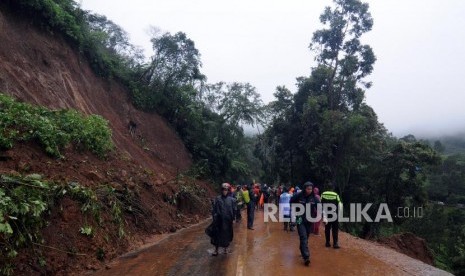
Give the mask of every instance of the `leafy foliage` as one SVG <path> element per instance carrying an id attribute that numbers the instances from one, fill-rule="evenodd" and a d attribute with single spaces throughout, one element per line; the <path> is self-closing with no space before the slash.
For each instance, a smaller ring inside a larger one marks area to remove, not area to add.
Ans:
<path id="1" fill-rule="evenodd" d="M 248 83 L 236 83 L 226 84 L 223 82 L 207 86 L 204 92 L 203 99 L 205 103 L 210 109 L 212 111 L 217 113 L 227 122 L 238 127 L 242 124 L 255 125 L 260 124 L 263 116 L 263 103 L 259 95 L 254 87 Z"/>
<path id="2" fill-rule="evenodd" d="M 72 0 L 47 0 L 43 1 L 33 0 L 7 0 L 4 4 L 13 12 L 27 17 L 36 25 L 52 33 L 56 33 L 64 37 L 67 41 L 84 55 L 95 72 L 97 74 L 103 77 L 110 78 L 114 77 L 128 84 L 133 76 L 133 69 L 143 57 L 141 49 L 130 44 L 128 36 L 122 29 L 104 16 L 93 14 L 87 11 L 82 10 L 76 2 Z"/>
<path id="3" fill-rule="evenodd" d="M 12 98 L 0 93 L 0 148 L 9 148 L 13 147 L 14 143 L 20 141 L 38 141 L 44 148 L 47 153 L 53 156 L 60 156 L 60 150 L 72 143 L 79 148 L 88 150 L 102 157 L 113 148 L 111 137 L 111 131 L 106 120 L 100 116 L 96 115 L 85 116 L 74 110 L 62 110 L 54 111 L 24 103 L 17 102 Z"/>
<path id="4" fill-rule="evenodd" d="M 245 138 L 242 127 L 243 124 L 255 125 L 261 121 L 263 104 L 258 94 L 253 86 L 247 83 L 231 83 L 205 84 L 205 76 L 200 73 L 201 64 L 199 51 L 195 48 L 195 44 L 183 33 L 170 34 L 165 33 L 152 38 L 154 53 L 150 63 L 142 66 L 138 69 L 140 77 L 136 83 L 137 89 L 133 90 L 133 100 L 137 106 L 148 111 L 155 111 L 165 117 L 175 128 L 197 162 L 197 167 L 202 167 L 203 176 L 212 178 L 219 181 L 225 178 L 235 181 L 246 178 L 249 173 L 244 144 Z"/>
<path id="5" fill-rule="evenodd" d="M 47 225 L 47 216 L 60 200 L 66 196 L 81 203 L 81 211 L 87 221 L 87 213 L 98 223 L 97 227 L 89 223 L 76 229 L 82 234 L 90 237 L 94 236 L 99 225 L 103 223 L 102 213 L 110 214 L 112 221 L 118 228 L 118 233 L 117 237 L 122 238 L 125 234 L 123 219 L 124 212 L 131 213 L 137 212 L 138 208 L 137 204 L 133 204 L 135 196 L 128 191 L 117 192 L 110 186 L 101 186 L 93 188 L 85 187 L 73 182 L 62 185 L 44 180 L 41 175 L 33 174 L 25 176 L 0 175 L 0 245 L 2 249 L 0 253 L 0 259 L 1 263 L 0 270 L 2 274 L 12 274 L 11 260 L 17 256 L 19 250 L 27 246 L 41 246 L 43 242 L 40 234 L 42 228 Z"/>

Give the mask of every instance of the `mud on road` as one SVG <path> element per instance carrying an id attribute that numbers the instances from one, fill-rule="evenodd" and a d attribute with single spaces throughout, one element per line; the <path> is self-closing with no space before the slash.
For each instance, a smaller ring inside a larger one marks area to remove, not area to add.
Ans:
<path id="1" fill-rule="evenodd" d="M 263 223 L 263 212 L 257 212 L 255 224 L 255 230 L 247 230 L 245 221 L 235 224 L 235 234 L 233 243 L 228 254 L 221 254 L 216 257 L 210 256 L 213 250 L 208 237 L 204 233 L 204 229 L 208 225 L 208 221 L 185 229 L 171 235 L 162 237 L 160 241 L 141 250 L 126 254 L 108 265 L 106 269 L 97 272 L 93 275 L 109 275 L 113 276 L 124 275 L 301 275 L 310 273 L 316 275 L 446 275 L 450 274 L 378 244 L 356 238 L 345 233 L 340 233 L 340 244 L 342 248 L 338 250 L 324 247 L 324 237 L 312 235 L 309 240 L 312 262 L 309 268 L 304 266 L 298 247 L 298 236 L 296 232 L 286 232 L 282 230 L 282 223 Z"/>

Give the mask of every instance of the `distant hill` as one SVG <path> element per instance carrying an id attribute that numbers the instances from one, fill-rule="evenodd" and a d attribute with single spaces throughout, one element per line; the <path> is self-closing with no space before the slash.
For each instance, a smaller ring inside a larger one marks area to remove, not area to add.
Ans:
<path id="1" fill-rule="evenodd" d="M 425 140 L 429 141 L 430 145 L 434 147 L 436 142 L 439 141 L 443 148 L 443 154 L 447 155 L 460 154 L 465 154 L 465 133 L 459 133 L 461 134 L 451 135 L 447 135 L 440 137 L 429 138 L 425 138 Z"/>

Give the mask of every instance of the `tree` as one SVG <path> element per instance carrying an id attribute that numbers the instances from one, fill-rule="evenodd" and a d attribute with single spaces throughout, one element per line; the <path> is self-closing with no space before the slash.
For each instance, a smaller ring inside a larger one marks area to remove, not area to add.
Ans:
<path id="1" fill-rule="evenodd" d="M 203 81 L 206 77 L 200 73 L 201 64 L 199 51 L 195 47 L 195 43 L 187 37 L 185 33 L 179 32 L 173 35 L 167 32 L 161 35 L 153 37 L 151 40 L 154 52 L 151 62 L 147 67 L 143 73 L 143 78 L 146 83 L 150 85 L 160 85 L 164 88 L 175 86 L 180 86 L 189 84 L 193 85 L 197 81 Z"/>
<path id="2" fill-rule="evenodd" d="M 273 94 L 275 98 L 275 101 L 270 102 L 268 105 L 271 113 L 274 118 L 274 119 L 279 118 L 283 118 L 285 117 L 287 112 L 290 111 L 294 102 L 293 100 L 293 96 L 290 90 L 284 86 L 278 86 L 275 93 Z"/>
<path id="3" fill-rule="evenodd" d="M 334 0 L 335 8 L 327 7 L 320 17 L 320 22 L 328 27 L 317 31 L 314 34 L 310 48 L 317 53 L 316 60 L 320 66 L 327 70 L 326 82 L 324 86 L 328 97 L 328 102 L 330 109 L 353 108 L 357 108 L 363 101 L 363 90 L 357 85 L 360 84 L 366 88 L 370 87 L 371 83 L 362 80 L 371 73 L 373 69 L 373 65 L 376 59 L 372 49 L 369 45 L 362 45 L 359 38 L 365 33 L 371 30 L 373 24 L 373 20 L 368 10 L 368 4 L 357 0 Z"/>
<path id="4" fill-rule="evenodd" d="M 195 47 L 195 43 L 182 32 L 179 32 L 174 35 L 166 33 L 153 37 L 151 41 L 153 45 L 154 53 L 149 63 L 138 67 L 138 80 L 135 84 L 136 89 L 133 89 L 133 99 L 137 106 L 148 111 L 156 111 L 167 119 L 176 126 L 179 123 L 184 124 L 192 109 L 199 108 L 195 101 L 199 93 L 198 88 L 205 80 L 205 76 L 200 73 L 201 64 L 199 51 Z"/>
<path id="5" fill-rule="evenodd" d="M 443 153 L 445 151 L 445 147 L 444 146 L 441 142 L 440 140 L 436 140 L 434 143 L 434 144 L 433 148 L 436 149 L 434 150 L 440 153 Z"/>
<path id="6" fill-rule="evenodd" d="M 241 124 L 245 124 L 254 126 L 262 122 L 263 114 L 263 103 L 255 88 L 248 83 L 240 83 L 236 82 L 229 84 L 225 84 L 223 81 L 215 84 L 206 86 L 207 92 L 204 98 L 205 103 L 212 111 L 216 112 L 222 116 L 225 122 L 231 123 L 233 125 L 240 126 Z"/>

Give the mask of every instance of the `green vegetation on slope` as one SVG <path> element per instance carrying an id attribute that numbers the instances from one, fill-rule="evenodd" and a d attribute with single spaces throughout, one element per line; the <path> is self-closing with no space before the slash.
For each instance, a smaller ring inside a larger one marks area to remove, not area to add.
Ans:
<path id="1" fill-rule="evenodd" d="M 44 180 L 41 175 L 32 174 L 27 176 L 11 175 L 0 175 L 0 245 L 2 249 L 0 253 L 0 274 L 9 275 L 13 273 L 12 260 L 18 255 L 18 251 L 26 247 L 36 248 L 47 247 L 41 236 L 41 231 L 48 223 L 50 213 L 65 196 L 80 203 L 83 216 L 89 224 L 83 225 L 76 225 L 76 231 L 87 236 L 93 236 L 98 227 L 104 226 L 104 214 L 108 214 L 110 221 L 105 223 L 114 224 L 118 232 L 118 238 L 122 238 L 125 234 L 123 219 L 123 212 L 133 212 L 138 208 L 127 203 L 132 196 L 129 192 L 118 192 L 110 186 L 98 186 L 91 188 L 84 187 L 74 182 L 62 185 Z M 43 267 L 46 265 L 44 258 L 35 249 L 36 255 L 31 261 Z M 81 253 L 71 252 L 63 252 L 72 255 L 77 255 Z"/>
<path id="2" fill-rule="evenodd" d="M 60 150 L 71 144 L 78 148 L 88 150 L 102 157 L 112 149 L 111 132 L 107 121 L 100 116 L 96 115 L 85 116 L 74 110 L 62 110 L 54 111 L 46 108 L 18 102 L 10 97 L 0 93 L 0 148 L 7 149 L 12 148 L 16 142 L 37 141 L 45 150 L 49 155 L 60 157 Z"/>

